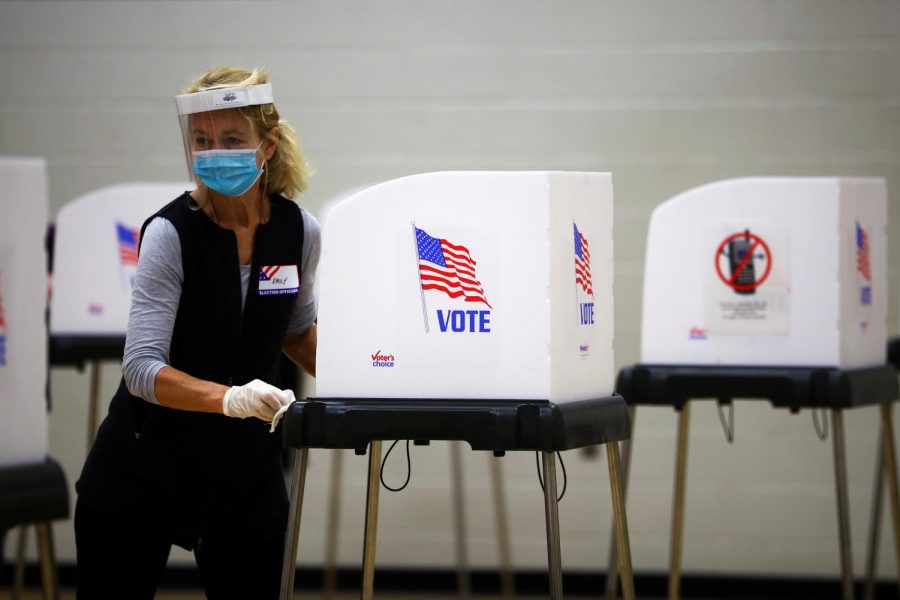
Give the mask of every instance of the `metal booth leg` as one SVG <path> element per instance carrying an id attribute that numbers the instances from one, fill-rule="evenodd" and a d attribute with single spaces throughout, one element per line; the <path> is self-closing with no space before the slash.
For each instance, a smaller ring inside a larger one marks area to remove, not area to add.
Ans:
<path id="1" fill-rule="evenodd" d="M 507 513 L 500 458 L 487 453 L 491 476 L 498 549 L 498 558 L 500 570 L 501 596 L 502 600 L 513 600 L 515 596 L 515 582 L 513 573 Z"/>
<path id="2" fill-rule="evenodd" d="M 337 541 L 339 526 L 339 522 L 343 453 L 342 449 L 332 450 L 332 460 L 331 464 L 329 501 L 327 515 L 327 528 L 326 535 L 325 560 L 323 570 L 323 584 L 324 596 L 326 600 L 334 600 L 337 592 Z"/>
<path id="3" fill-rule="evenodd" d="M 96 436 L 99 421 L 100 405 L 100 374 L 101 366 L 98 360 L 90 361 L 89 374 L 89 411 L 87 441 L 87 450 L 90 451 Z"/>
<path id="4" fill-rule="evenodd" d="M 44 600 L 59 600 L 59 590 L 52 532 L 52 527 L 50 522 L 41 522 L 35 524 L 42 583 L 42 596 Z"/>
<path id="5" fill-rule="evenodd" d="M 849 507 L 845 453 L 844 429 L 841 409 L 833 409 L 832 414 L 836 493 L 842 580 L 842 596 L 844 600 L 853 600 L 853 582 L 852 561 L 849 516 Z"/>
<path id="6" fill-rule="evenodd" d="M 561 554 L 560 545 L 556 478 L 555 457 L 554 452 L 542 452 L 542 460 L 544 479 L 544 495 L 546 530 L 548 554 L 550 600 L 562 600 Z"/>
<path id="7" fill-rule="evenodd" d="M 900 495 L 898 491 L 895 448 L 892 417 L 892 403 L 886 402 L 880 406 L 881 429 L 876 452 L 876 466 L 868 542 L 866 566 L 866 579 L 864 595 L 865 600 L 872 600 L 875 595 L 877 556 L 880 539 L 882 503 L 884 483 L 884 474 L 887 473 L 889 482 L 895 549 L 895 558 L 898 562 L 898 569 L 900 569 Z M 900 577 L 897 584 L 900 586 Z"/>
<path id="8" fill-rule="evenodd" d="M 623 596 L 625 600 L 634 600 L 634 591 L 630 547 L 625 506 L 625 497 L 622 479 L 622 469 L 619 459 L 619 451 L 617 442 L 607 443 L 607 451 L 615 527 L 617 555 L 622 584 Z"/>
<path id="9" fill-rule="evenodd" d="M 882 403 L 881 408 L 881 416 L 884 466 L 887 476 L 889 488 L 895 549 L 895 558 L 898 564 L 898 573 L 900 573 L 900 491 L 898 491 L 897 462 L 896 464 L 895 442 L 892 419 L 892 403 Z"/>
<path id="10" fill-rule="evenodd" d="M 378 498 L 380 486 L 379 475 L 379 468 L 381 460 L 382 444 L 381 440 L 373 440 L 370 445 L 369 456 L 365 524 L 361 600 L 372 600 L 374 588 L 374 573 L 376 549 L 376 540 L 378 505 Z"/>
<path id="11" fill-rule="evenodd" d="M 618 589 L 618 575 L 616 529 L 614 528 L 611 534 L 606 581 L 606 600 L 616 600 Z M 627 491 L 631 459 L 633 434 L 634 430 L 634 422 L 636 415 L 636 406 L 629 406 L 630 418 L 630 432 L 629 439 L 622 441 L 622 450 L 621 473 L 623 503 L 627 497 Z"/>
<path id="12" fill-rule="evenodd" d="M 28 525 L 22 525 L 17 528 L 16 559 L 11 596 L 12 600 L 21 600 L 23 596 L 25 568 L 25 557 L 27 542 Z"/>
<path id="13" fill-rule="evenodd" d="M 873 481 L 873 491 L 868 542 L 867 546 L 866 575 L 864 594 L 864 600 L 874 600 L 878 548 L 880 544 L 881 512 L 882 508 L 884 462 L 882 437 L 880 433 L 876 450 L 875 471 Z"/>
<path id="14" fill-rule="evenodd" d="M 452 489 L 457 568 L 457 596 L 462 599 L 466 599 L 470 597 L 471 592 L 469 568 L 467 554 L 467 541 L 465 517 L 465 506 L 462 457 L 462 443 L 457 441 L 450 441 L 452 480 Z"/>
<path id="15" fill-rule="evenodd" d="M 283 560 L 280 600 L 291 600 L 293 593 L 300 525 L 306 475 L 308 464 L 308 448 L 289 450 L 289 471 L 288 490 L 290 501 L 288 528 L 285 538 L 285 550 Z"/>
<path id="16" fill-rule="evenodd" d="M 676 468 L 673 498 L 672 527 L 671 537 L 668 596 L 669 600 L 678 600 L 680 596 L 680 586 L 681 554 L 683 535 L 685 492 L 690 408 L 690 402 L 686 401 L 683 405 L 679 414 L 677 449 L 676 456 Z"/>

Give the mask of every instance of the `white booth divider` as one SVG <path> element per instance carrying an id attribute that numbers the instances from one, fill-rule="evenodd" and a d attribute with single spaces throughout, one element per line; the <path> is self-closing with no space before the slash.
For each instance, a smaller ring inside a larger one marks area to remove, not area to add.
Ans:
<path id="1" fill-rule="evenodd" d="M 45 159 L 0 157 L 0 283 L 0 467 L 44 461 L 47 451 L 46 385 L 47 381 L 47 332 L 45 320 L 47 301 L 47 271 L 45 241 L 48 213 L 48 204 Z"/>
<path id="2" fill-rule="evenodd" d="M 132 183 L 107 187 L 91 192 L 71 201 L 60 210 L 56 223 L 54 251 L 54 266 L 50 329 L 53 336 L 125 335 L 136 268 L 140 228 L 145 220 L 163 206 L 194 186 L 188 183 L 167 183 Z"/>
<path id="3" fill-rule="evenodd" d="M 317 397 L 540 399 L 560 402 L 609 396 L 614 389 L 612 340 L 613 332 L 613 194 L 610 174 L 549 172 L 443 172 L 406 177 L 376 185 L 349 197 L 331 210 L 323 229 L 317 370 Z"/>
<path id="4" fill-rule="evenodd" d="M 885 363 L 887 282 L 887 193 L 884 179 L 842 178 L 745 178 L 712 183 L 687 191 L 656 207 L 650 219 L 645 266 L 641 358 L 643 364 L 704 364 L 863 367 Z"/>

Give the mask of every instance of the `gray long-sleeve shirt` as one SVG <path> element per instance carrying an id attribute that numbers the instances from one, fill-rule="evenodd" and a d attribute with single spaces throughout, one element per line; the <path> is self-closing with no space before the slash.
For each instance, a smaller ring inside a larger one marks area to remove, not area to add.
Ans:
<path id="1" fill-rule="evenodd" d="M 184 276 L 182 266 L 180 241 L 174 224 L 158 216 L 149 223 L 144 232 L 130 310 L 123 361 L 123 377 L 130 393 L 153 403 L 158 403 L 155 393 L 155 379 L 158 372 L 168 365 L 172 333 L 180 300 Z M 304 231 L 300 270 L 301 276 L 300 289 L 288 325 L 287 334 L 301 334 L 315 322 L 317 309 L 313 286 L 321 248 L 319 224 L 313 216 L 302 209 Z M 242 293 L 242 309 L 246 301 L 251 265 L 240 265 Z"/>

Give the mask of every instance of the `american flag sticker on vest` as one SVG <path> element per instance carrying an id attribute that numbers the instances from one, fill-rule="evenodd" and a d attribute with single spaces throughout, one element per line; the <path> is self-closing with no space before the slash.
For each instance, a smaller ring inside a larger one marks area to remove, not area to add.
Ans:
<path id="1" fill-rule="evenodd" d="M 260 266 L 259 275 L 259 295 L 278 295 L 298 293 L 299 289 L 299 276 L 297 265 L 273 265 L 271 266 Z"/>

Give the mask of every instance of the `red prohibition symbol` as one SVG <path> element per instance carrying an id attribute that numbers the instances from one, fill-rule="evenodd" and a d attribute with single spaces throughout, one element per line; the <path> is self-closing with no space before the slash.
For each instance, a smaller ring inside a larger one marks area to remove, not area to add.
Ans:
<path id="1" fill-rule="evenodd" d="M 717 249 L 715 257 L 715 266 L 717 274 L 724 283 L 738 292 L 752 292 L 764 282 L 770 274 L 772 266 L 772 257 L 770 249 L 764 240 L 755 234 L 746 231 L 734 234 L 726 238 Z M 731 276 L 726 276 L 723 272 L 721 266 L 721 259 L 724 249 L 732 242 L 740 238 L 744 238 L 749 242 L 750 246 L 745 252 L 739 264 L 734 267 Z M 752 269 L 752 259 L 755 251 L 761 247 L 767 259 L 764 272 L 751 283 L 738 283 L 740 276 L 748 267 Z"/>

